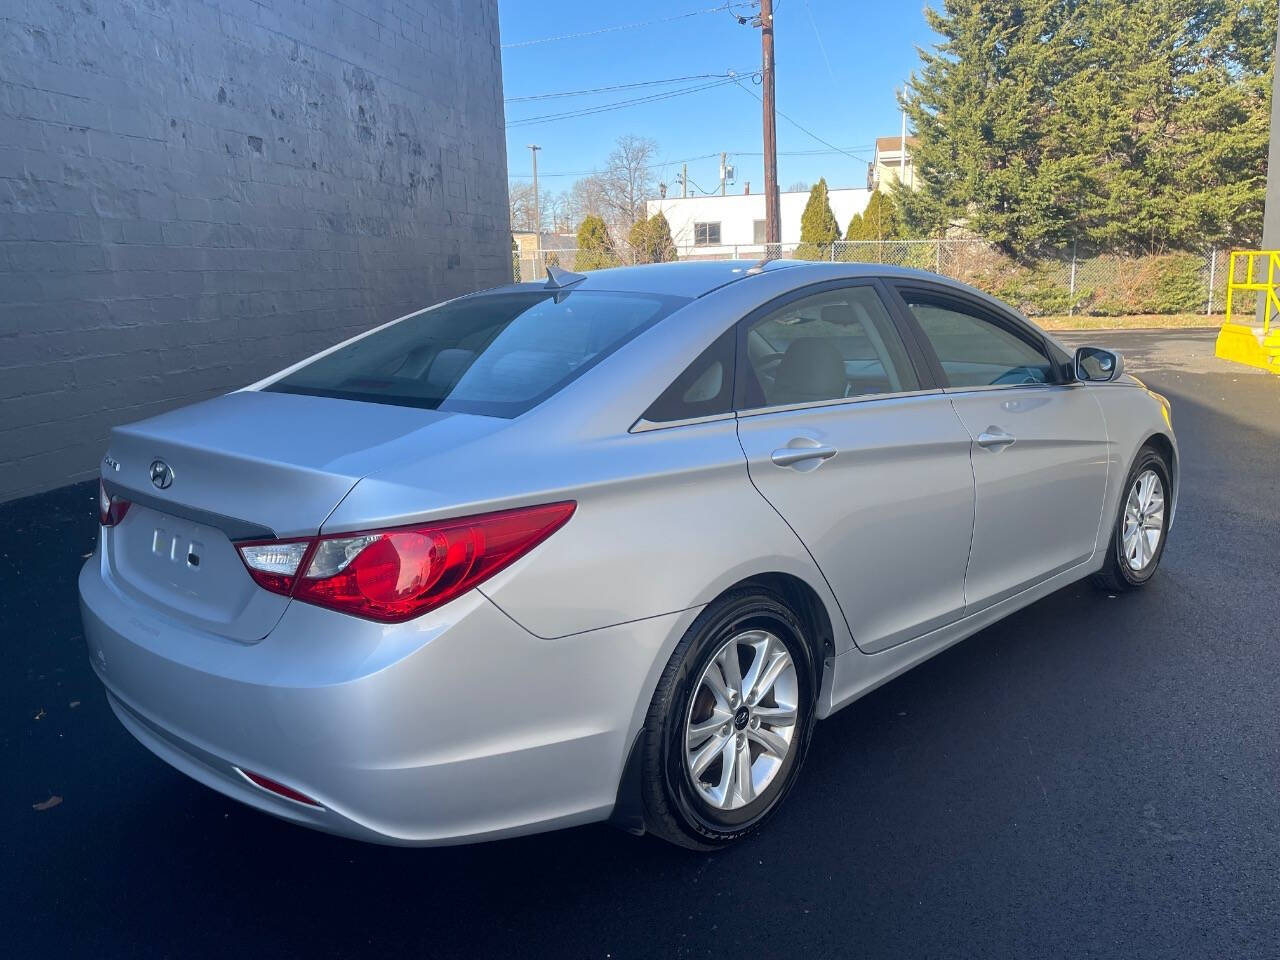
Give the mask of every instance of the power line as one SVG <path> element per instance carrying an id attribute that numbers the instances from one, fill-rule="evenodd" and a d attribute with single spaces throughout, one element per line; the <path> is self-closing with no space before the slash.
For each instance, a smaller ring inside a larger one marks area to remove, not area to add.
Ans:
<path id="1" fill-rule="evenodd" d="M 657 168 L 665 168 L 672 165 L 685 163 L 717 157 L 719 153 L 711 153 L 682 159 L 662 161 L 653 165 Z M 565 177 L 570 176 L 577 177 L 594 175 L 601 172 L 596 169 L 591 170 L 549 173 L 540 172 L 539 176 L 544 179 L 548 177 Z M 523 180 L 529 177 L 525 174 L 509 174 L 507 179 Z"/>
<path id="2" fill-rule="evenodd" d="M 613 91 L 705 79 L 723 79 L 731 74 L 703 74 L 635 82 L 575 90 L 504 98 L 505 103 L 523 102 L 580 96 Z"/>
<path id="3" fill-rule="evenodd" d="M 737 75 L 731 75 L 709 83 L 595 106 L 561 113 L 522 118 L 508 122 L 505 126 L 509 129 L 522 126 L 592 115 L 644 103 L 649 103 L 686 95 L 714 88 L 738 83 Z"/>
<path id="4" fill-rule="evenodd" d="M 858 156 L 829 142 L 816 134 L 780 110 L 776 110 L 777 114 L 782 117 L 802 132 L 818 142 L 823 144 L 834 151 L 860 162 L 870 162 L 864 157 Z M 733 82 L 741 89 L 757 100 L 763 102 L 761 97 L 735 79 Z"/>
<path id="5" fill-rule="evenodd" d="M 843 148 L 779 151 L 778 156 L 795 157 L 826 156 L 836 154 L 850 155 L 850 151 L 858 149 L 873 149 L 875 144 L 864 144 Z M 703 155 L 671 160 L 666 160 L 655 163 L 653 167 L 664 170 L 675 165 L 717 158 L 719 153 L 709 153 Z M 573 171 L 549 172 L 539 171 L 539 179 L 592 176 L 601 172 L 597 169 Z M 762 156 L 762 151 L 729 150 L 729 155 L 737 157 L 749 157 Z M 531 176 L 527 173 L 508 173 L 508 180 L 528 180 Z"/>
<path id="6" fill-rule="evenodd" d="M 502 49 L 511 49 L 564 40 L 577 39 L 595 36 L 607 33 L 638 28 L 677 21 L 705 14 L 716 13 L 730 9 L 730 2 L 716 6 L 646 21 L 601 28 L 594 30 L 501 44 Z"/>

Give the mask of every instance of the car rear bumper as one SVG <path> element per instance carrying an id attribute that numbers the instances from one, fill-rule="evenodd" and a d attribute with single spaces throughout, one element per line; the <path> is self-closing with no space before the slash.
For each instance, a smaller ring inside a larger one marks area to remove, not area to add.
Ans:
<path id="1" fill-rule="evenodd" d="M 476 590 L 406 625 L 381 625 L 293 602 L 271 634 L 253 645 L 227 640 L 174 623 L 115 590 L 97 552 L 80 575 L 81 608 L 91 661 L 107 690 L 110 704 L 126 729 L 162 759 L 207 786 L 273 815 L 330 832 L 384 843 L 433 844 L 488 839 L 605 819 L 614 805 L 623 764 L 666 654 L 693 613 L 673 614 L 553 640 L 539 639 L 517 625 Z M 316 808 L 279 796 L 248 781 L 238 770 L 253 771 L 315 799 Z"/>

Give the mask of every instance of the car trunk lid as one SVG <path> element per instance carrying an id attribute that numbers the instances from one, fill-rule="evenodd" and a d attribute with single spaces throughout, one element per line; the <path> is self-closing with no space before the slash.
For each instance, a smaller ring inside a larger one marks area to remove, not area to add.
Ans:
<path id="1" fill-rule="evenodd" d="M 102 473 L 107 490 L 132 502 L 120 524 L 104 529 L 111 579 L 123 592 L 166 617 L 233 640 L 252 643 L 270 632 L 289 603 L 288 599 L 263 590 L 252 581 L 236 550 L 237 542 L 314 536 L 339 502 L 364 475 L 410 459 L 445 442 L 498 429 L 504 421 L 463 414 L 291 394 L 241 391 L 114 430 Z"/>

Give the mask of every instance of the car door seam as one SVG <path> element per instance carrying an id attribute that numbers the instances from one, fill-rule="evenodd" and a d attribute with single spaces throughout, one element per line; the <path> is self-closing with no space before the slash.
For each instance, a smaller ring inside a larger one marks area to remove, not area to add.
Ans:
<path id="1" fill-rule="evenodd" d="M 1090 395 L 1098 408 L 1102 422 L 1107 454 L 1107 467 L 1105 474 L 1103 496 L 1099 506 L 1099 510 L 1093 555 L 1097 555 L 1104 542 L 1104 528 L 1108 514 L 1107 505 L 1112 483 L 1113 463 L 1118 460 L 1113 455 L 1113 447 L 1110 436 L 1109 425 L 1104 406 L 1094 392 L 1086 385 L 1081 386 Z"/>
<path id="2" fill-rule="evenodd" d="M 974 437 L 956 408 L 955 401 L 952 396 L 948 396 L 948 401 L 953 414 L 964 432 L 970 438 L 969 451 L 969 461 L 972 485 L 971 510 L 971 528 L 964 575 L 962 582 L 962 596 L 964 603 L 964 611 L 961 615 L 961 619 L 969 613 L 968 581 L 968 574 L 972 557 L 974 541 L 976 534 L 977 504 L 978 505 L 976 472 L 974 460 L 976 442 Z"/>
<path id="3" fill-rule="evenodd" d="M 857 640 L 840 599 L 821 566 L 804 540 L 778 508 L 760 489 L 752 476 L 750 458 L 742 442 L 740 420 L 735 416 L 735 436 L 743 455 L 747 478 L 752 487 L 773 512 L 780 518 L 803 548 L 826 585 L 844 621 L 854 648 L 865 655 L 867 651 L 858 646 Z"/>

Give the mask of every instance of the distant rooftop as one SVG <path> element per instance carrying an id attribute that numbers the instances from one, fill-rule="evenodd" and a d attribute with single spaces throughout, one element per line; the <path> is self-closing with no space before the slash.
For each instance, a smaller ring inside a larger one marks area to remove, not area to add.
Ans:
<path id="1" fill-rule="evenodd" d="M 876 147 L 877 151 L 896 151 L 900 149 L 902 140 L 901 136 L 882 137 L 877 138 Z M 907 136 L 906 141 L 908 148 L 913 148 L 917 146 L 919 141 L 917 136 Z"/>

